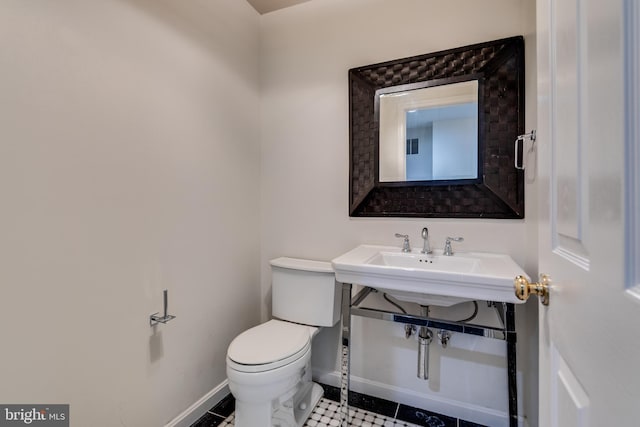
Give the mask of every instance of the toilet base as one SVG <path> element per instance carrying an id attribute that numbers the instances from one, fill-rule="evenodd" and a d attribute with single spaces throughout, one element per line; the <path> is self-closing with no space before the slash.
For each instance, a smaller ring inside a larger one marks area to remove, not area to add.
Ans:
<path id="1" fill-rule="evenodd" d="M 296 422 L 297 422 L 296 427 L 302 427 L 324 394 L 323 388 L 318 383 L 310 383 L 309 391 L 303 395 L 302 395 L 300 400 L 294 407 L 294 414 Z"/>
<path id="2" fill-rule="evenodd" d="M 291 398 L 274 406 L 274 402 L 268 402 L 260 404 L 252 403 L 246 403 L 236 400 L 236 410 L 235 427 L 302 427 L 323 395 L 323 389 L 318 383 L 309 382 Z"/>

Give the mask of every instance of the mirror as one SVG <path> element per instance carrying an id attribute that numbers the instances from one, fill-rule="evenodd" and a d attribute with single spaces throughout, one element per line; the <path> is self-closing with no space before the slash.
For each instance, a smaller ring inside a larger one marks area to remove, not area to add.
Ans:
<path id="1" fill-rule="evenodd" d="M 379 106 L 379 182 L 465 180 L 478 180 L 478 79 L 470 81 L 410 90 L 383 89 L 376 91 L 376 101 Z"/>
<path id="2" fill-rule="evenodd" d="M 514 167 L 515 158 L 523 153 L 516 153 L 514 141 L 524 130 L 524 40 L 519 36 L 356 68 L 349 70 L 350 132 L 350 177 L 349 208 L 350 216 L 524 218 L 524 173 Z"/>

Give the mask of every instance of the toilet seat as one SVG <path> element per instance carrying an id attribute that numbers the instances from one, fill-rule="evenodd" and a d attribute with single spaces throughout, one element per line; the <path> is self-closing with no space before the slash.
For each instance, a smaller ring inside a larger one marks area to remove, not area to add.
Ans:
<path id="1" fill-rule="evenodd" d="M 228 363 L 232 369 L 242 372 L 262 372 L 278 368 L 291 363 L 303 356 L 311 348 L 311 337 L 317 328 L 276 320 L 272 320 L 245 331 L 234 339 L 229 346 L 227 354 Z"/>

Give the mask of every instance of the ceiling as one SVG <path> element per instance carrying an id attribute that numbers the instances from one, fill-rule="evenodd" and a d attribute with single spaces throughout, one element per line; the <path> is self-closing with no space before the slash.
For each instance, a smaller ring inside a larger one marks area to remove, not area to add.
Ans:
<path id="1" fill-rule="evenodd" d="M 310 0 L 246 0 L 261 14 L 265 14 L 276 10 L 281 9 L 303 3 Z"/>

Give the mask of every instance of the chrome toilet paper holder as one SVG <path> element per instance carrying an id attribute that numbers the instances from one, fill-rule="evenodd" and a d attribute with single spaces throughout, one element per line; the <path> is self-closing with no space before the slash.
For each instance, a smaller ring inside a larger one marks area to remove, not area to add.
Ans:
<path id="1" fill-rule="evenodd" d="M 162 316 L 159 316 L 159 312 L 153 313 L 155 314 L 150 315 L 150 327 L 161 323 L 165 324 L 171 320 L 175 319 L 176 316 L 168 314 L 168 290 L 165 289 L 163 292 L 163 302 L 164 308 Z"/>

